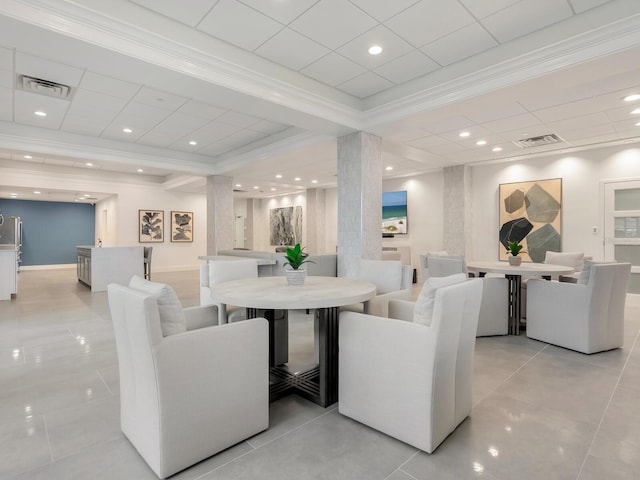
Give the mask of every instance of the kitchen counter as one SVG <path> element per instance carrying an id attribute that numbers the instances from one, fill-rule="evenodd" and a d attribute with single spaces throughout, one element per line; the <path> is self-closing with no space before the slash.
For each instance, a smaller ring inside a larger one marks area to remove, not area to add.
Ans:
<path id="1" fill-rule="evenodd" d="M 125 247 L 98 247 L 85 245 L 77 247 L 77 270 L 78 280 L 91 288 L 92 292 L 106 291 L 108 284 L 113 283 L 128 285 L 133 275 L 144 276 L 143 255 L 143 246 Z"/>

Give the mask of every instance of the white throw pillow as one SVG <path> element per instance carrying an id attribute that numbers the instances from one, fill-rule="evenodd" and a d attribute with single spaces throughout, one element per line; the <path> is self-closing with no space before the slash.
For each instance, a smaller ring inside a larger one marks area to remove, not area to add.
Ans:
<path id="1" fill-rule="evenodd" d="M 369 281 L 376 284 L 376 289 L 377 295 L 388 293 L 401 290 L 402 276 L 402 263 L 398 261 L 370 260 L 360 260 L 358 279 Z"/>
<path id="2" fill-rule="evenodd" d="M 560 252 L 546 251 L 544 263 L 549 264 L 566 266 L 574 268 L 575 272 L 579 272 L 582 270 L 584 263 L 584 252 Z"/>
<path id="3" fill-rule="evenodd" d="M 133 276 L 128 287 L 153 295 L 156 299 L 158 306 L 160 320 L 163 336 L 167 336 L 181 333 L 186 331 L 186 318 L 181 303 L 172 287 L 166 284 L 148 281 L 138 276 Z"/>
<path id="4" fill-rule="evenodd" d="M 437 289 L 443 287 L 465 282 L 468 277 L 463 273 L 443 277 L 433 277 L 424 282 L 423 286 L 415 304 L 413 322 L 420 325 L 430 326 L 432 319 L 436 293 Z"/>
<path id="5" fill-rule="evenodd" d="M 240 260 L 214 260 L 209 262 L 209 285 L 214 286 L 222 282 L 238 280 L 258 277 L 258 268 L 256 259 L 244 259 Z"/>

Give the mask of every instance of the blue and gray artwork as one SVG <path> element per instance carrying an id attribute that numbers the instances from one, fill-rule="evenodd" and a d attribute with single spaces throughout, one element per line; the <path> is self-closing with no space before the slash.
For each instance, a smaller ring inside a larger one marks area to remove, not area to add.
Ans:
<path id="1" fill-rule="evenodd" d="M 189 242 L 193 240 L 192 231 L 192 214 L 185 212 L 181 213 L 174 213 L 174 215 L 172 227 L 173 227 L 172 234 L 172 241 L 182 241 Z"/>
<path id="2" fill-rule="evenodd" d="M 161 241 L 163 238 L 163 227 L 162 212 L 145 211 L 141 218 L 141 235 L 150 237 L 152 240 L 156 240 Z"/>

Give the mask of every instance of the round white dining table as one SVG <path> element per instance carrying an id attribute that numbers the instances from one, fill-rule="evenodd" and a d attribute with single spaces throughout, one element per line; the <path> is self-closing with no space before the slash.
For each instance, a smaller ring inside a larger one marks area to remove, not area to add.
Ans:
<path id="1" fill-rule="evenodd" d="M 468 272 L 478 274 L 481 278 L 487 273 L 504 274 L 508 281 L 508 297 L 509 311 L 508 315 L 509 321 L 509 333 L 513 335 L 519 335 L 521 319 L 521 279 L 522 275 L 537 276 L 550 280 L 552 276 L 567 275 L 575 271 L 572 267 L 550 264 L 528 262 L 524 262 L 518 266 L 512 266 L 507 262 L 502 261 L 496 262 L 467 262 L 467 268 Z"/>
<path id="2" fill-rule="evenodd" d="M 220 283 L 212 288 L 212 294 L 222 305 L 223 310 L 228 305 L 247 307 L 247 318 L 264 317 L 269 321 L 270 353 L 277 351 L 280 334 L 276 332 L 276 316 L 284 310 L 284 320 L 287 321 L 286 310 L 301 309 L 315 309 L 315 319 L 318 323 L 317 338 L 319 349 L 319 365 L 307 371 L 293 373 L 282 366 L 272 362 L 270 369 L 270 399 L 274 400 L 291 393 L 296 393 L 324 407 L 331 405 L 338 401 L 338 327 L 339 307 L 355 303 L 364 302 L 366 312 L 367 301 L 376 295 L 376 284 L 359 280 L 337 277 L 307 276 L 303 286 L 289 286 L 285 276 L 274 276 L 231 281 Z"/>

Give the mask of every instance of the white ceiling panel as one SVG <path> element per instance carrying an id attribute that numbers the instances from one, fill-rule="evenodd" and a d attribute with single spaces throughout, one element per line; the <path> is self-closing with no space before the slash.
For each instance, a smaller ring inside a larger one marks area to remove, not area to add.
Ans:
<path id="1" fill-rule="evenodd" d="M 154 126 L 169 116 L 171 112 L 161 108 L 134 102 L 129 102 L 114 121 L 123 122 L 131 121 L 134 124 L 138 126 L 148 126 L 149 129 Z"/>
<path id="2" fill-rule="evenodd" d="M 235 126 L 244 128 L 249 127 L 254 124 L 258 123 L 260 120 L 259 118 L 233 111 L 227 111 L 216 119 L 217 122 L 224 123 Z"/>
<path id="3" fill-rule="evenodd" d="M 460 129 L 456 128 L 439 134 L 442 138 L 465 145 L 470 148 L 475 146 L 475 142 L 484 136 L 495 135 L 495 133 L 482 126 L 474 124 L 471 124 L 463 129 L 471 134 L 467 137 L 460 137 Z M 458 117 L 467 121 L 467 117 Z"/>
<path id="4" fill-rule="evenodd" d="M 34 77 L 64 84 L 73 87 L 77 86 L 80 83 L 84 70 L 57 62 L 19 52 L 15 54 L 15 70 L 17 74 L 22 74 Z"/>
<path id="5" fill-rule="evenodd" d="M 13 71 L 14 66 L 13 57 L 13 50 L 8 48 L 0 47 L 0 69 L 8 70 Z"/>
<path id="6" fill-rule="evenodd" d="M 139 85 L 89 71 L 87 71 L 83 77 L 80 84 L 80 88 L 122 99 L 129 100 L 134 96 L 141 87 L 141 85 Z"/>
<path id="7" fill-rule="evenodd" d="M 172 0 L 129 0 L 135 3 L 161 14 L 193 27 L 197 25 L 200 21 L 218 0 L 182 0 L 178 1 Z"/>
<path id="8" fill-rule="evenodd" d="M 540 120 L 530 113 L 525 113 L 523 114 L 506 117 L 496 120 L 484 123 L 483 126 L 492 131 L 497 133 L 510 132 L 516 129 L 530 128 L 541 124 Z"/>
<path id="9" fill-rule="evenodd" d="M 198 29 L 213 36 L 250 51 L 255 49 L 283 28 L 283 25 L 264 15 L 234 0 L 220 0 L 198 26 Z"/>
<path id="10" fill-rule="evenodd" d="M 481 20 L 481 22 L 487 29 L 500 43 L 504 43 L 532 32 L 536 31 L 570 17 L 573 13 L 568 3 L 564 0 L 522 0 Z"/>
<path id="11" fill-rule="evenodd" d="M 212 120 L 218 117 L 228 110 L 201 102 L 193 100 L 189 100 L 176 111 L 176 113 L 181 113 L 187 115 L 194 116 L 210 120 Z"/>
<path id="12" fill-rule="evenodd" d="M 576 13 L 580 13 L 587 10 L 591 9 L 609 2 L 611 0 L 569 0 L 569 1 L 573 8 Z"/>
<path id="13" fill-rule="evenodd" d="M 612 109 L 606 110 L 606 114 L 610 120 L 614 122 L 618 121 L 629 120 L 636 118 L 640 121 L 640 114 L 632 114 L 632 112 L 636 110 L 640 110 L 640 104 L 636 103 L 632 104 L 622 105 L 616 108 Z"/>
<path id="14" fill-rule="evenodd" d="M 615 129 L 612 124 L 606 124 L 604 125 L 599 125 L 572 130 L 563 131 L 559 136 L 569 142 L 578 141 L 584 141 L 588 144 L 592 138 L 616 133 Z"/>
<path id="15" fill-rule="evenodd" d="M 397 58 L 375 69 L 376 73 L 396 84 L 400 84 L 410 80 L 427 74 L 439 68 L 438 64 L 416 49 L 407 54 Z"/>
<path id="16" fill-rule="evenodd" d="M 632 119 L 628 119 L 619 121 L 613 123 L 615 130 L 620 133 L 628 133 L 635 136 L 640 136 L 640 118 L 636 118 Z"/>
<path id="17" fill-rule="evenodd" d="M 332 86 L 338 85 L 359 75 L 363 74 L 366 70 L 365 68 L 333 52 L 322 58 L 301 70 L 302 73 L 319 81 Z"/>
<path id="18" fill-rule="evenodd" d="M 601 109 L 598 104 L 589 98 L 544 109 L 533 112 L 535 116 L 544 122 L 549 122 L 595 113 Z"/>
<path id="19" fill-rule="evenodd" d="M 162 109 L 174 111 L 187 102 L 187 98 L 151 88 L 145 86 L 140 89 L 133 98 L 131 101 Z"/>
<path id="20" fill-rule="evenodd" d="M 493 47 L 498 44 L 494 38 L 479 24 L 473 23 L 422 47 L 420 50 L 426 54 L 441 65 L 445 66 L 464 59 Z"/>
<path id="21" fill-rule="evenodd" d="M 457 0 L 462 4 L 478 19 L 486 17 L 520 1 L 521 0 L 485 0 L 481 1 L 475 0 Z"/>
<path id="22" fill-rule="evenodd" d="M 288 128 L 288 126 L 274 122 L 269 121 L 265 120 L 262 120 L 258 122 L 250 125 L 249 129 L 255 131 L 261 132 L 270 135 L 278 132 Z"/>
<path id="23" fill-rule="evenodd" d="M 191 135 L 187 137 L 183 137 L 178 139 L 174 142 L 169 144 L 169 149 L 176 150 L 186 152 L 196 152 L 203 147 L 199 144 L 194 146 L 189 144 L 189 140 L 191 139 Z"/>
<path id="24" fill-rule="evenodd" d="M 95 116 L 66 115 L 60 130 L 74 133 L 99 137 L 108 126 L 111 122 L 111 118 L 99 118 Z"/>
<path id="25" fill-rule="evenodd" d="M 13 90 L 8 88 L 0 87 L 0 120 L 9 122 L 13 120 Z"/>
<path id="26" fill-rule="evenodd" d="M 178 138 L 186 135 L 202 127 L 208 123 L 208 121 L 200 117 L 189 116 L 181 113 L 174 113 L 154 127 L 153 132 L 179 135 Z"/>
<path id="27" fill-rule="evenodd" d="M 338 48 L 365 32 L 376 26 L 377 22 L 370 16 L 346 0 L 324 0 L 317 3 L 289 25 L 293 29 L 311 38 L 317 42 L 333 50 Z"/>
<path id="28" fill-rule="evenodd" d="M 580 85 L 570 88 L 565 88 L 559 87 L 555 89 L 546 89 L 542 91 L 536 91 L 529 94 L 519 100 L 522 105 L 530 111 L 535 111 L 563 104 L 571 103 L 576 101 L 590 98 L 592 93 L 587 85 Z"/>
<path id="29" fill-rule="evenodd" d="M 571 118 L 554 122 L 548 122 L 547 125 L 552 132 L 561 134 L 562 135 L 564 131 L 576 130 L 584 127 L 584 129 L 595 126 L 609 124 L 612 122 L 604 111 L 595 113 Z"/>
<path id="30" fill-rule="evenodd" d="M 180 139 L 183 138 L 183 135 L 174 132 L 160 131 L 152 130 L 139 138 L 137 142 L 142 144 L 149 145 L 157 147 L 167 147 L 175 143 Z"/>
<path id="31" fill-rule="evenodd" d="M 293 1 L 271 0 L 239 0 L 244 4 L 262 13 L 283 24 L 288 24 L 312 6 L 318 0 L 297 0 Z"/>
<path id="32" fill-rule="evenodd" d="M 611 92 L 630 89 L 640 90 L 640 69 L 635 69 L 633 70 L 612 75 L 611 75 L 606 78 L 587 84 L 592 95 L 599 95 Z"/>
<path id="33" fill-rule="evenodd" d="M 101 115 L 112 114 L 113 117 L 122 110 L 127 105 L 127 101 L 123 99 L 100 93 L 82 89 L 76 91 L 73 101 L 69 110 L 70 114 L 82 112 L 89 114 L 96 112 Z"/>
<path id="34" fill-rule="evenodd" d="M 386 25 L 399 34 L 406 40 L 416 47 L 421 47 L 472 23 L 476 20 L 458 2 L 448 2 L 444 9 L 441 0 L 423 0 L 405 10 L 387 21 Z"/>
<path id="35" fill-rule="evenodd" d="M 477 123 L 482 123 L 491 122 L 491 121 L 528 113 L 520 104 L 514 101 L 505 101 L 496 100 L 492 101 L 484 107 L 477 108 L 470 111 L 465 111 L 465 116 Z"/>
<path id="36" fill-rule="evenodd" d="M 361 75 L 339 85 L 338 88 L 350 94 L 360 98 L 364 98 L 389 88 L 393 83 L 372 72 L 368 72 Z"/>
<path id="37" fill-rule="evenodd" d="M 391 1 L 387 0 L 349 0 L 354 4 L 374 18 L 381 22 L 397 14 L 420 1 L 421 0 L 395 0 Z"/>
<path id="38" fill-rule="evenodd" d="M 8 70 L 0 69 L 0 87 L 7 88 L 13 88 L 14 84 L 14 77 L 13 72 Z"/>
<path id="39" fill-rule="evenodd" d="M 420 126 L 436 134 L 441 134 L 447 132 L 451 132 L 460 129 L 468 128 L 475 125 L 474 122 L 463 116 L 454 117 L 443 119 L 429 123 L 428 121 Z"/>
<path id="40" fill-rule="evenodd" d="M 14 92 L 15 111 L 14 116 L 16 122 L 22 124 L 54 129 L 58 129 L 70 105 L 68 101 L 18 90 Z M 35 111 L 45 111 L 48 116 L 42 117 L 34 114 Z"/>
<path id="41" fill-rule="evenodd" d="M 347 58 L 370 69 L 373 69 L 413 50 L 413 47 L 407 42 L 382 25 L 379 25 L 356 38 L 338 49 L 337 52 Z M 371 55 L 368 51 L 369 48 L 375 45 L 384 47 L 382 51 L 379 55 Z"/>
<path id="42" fill-rule="evenodd" d="M 288 28 L 285 28 L 279 32 L 256 49 L 255 53 L 287 67 L 297 71 L 312 63 L 330 52 L 330 50 L 316 42 Z"/>
<path id="43" fill-rule="evenodd" d="M 443 143 L 445 144 L 435 145 L 429 148 L 429 151 L 438 155 L 446 155 L 454 153 L 457 154 L 468 151 L 470 148 L 454 143 Z"/>
<path id="44" fill-rule="evenodd" d="M 450 141 L 440 136 L 435 135 L 431 135 L 423 137 L 414 139 L 407 142 L 408 144 L 417 148 L 428 150 L 432 147 L 444 144 Z"/>
<path id="45" fill-rule="evenodd" d="M 151 127 L 141 124 L 135 124 L 132 122 L 121 122 L 118 118 L 106 127 L 101 135 L 101 137 L 112 139 L 125 142 L 134 142 L 147 133 Z M 129 133 L 123 132 L 123 127 L 131 128 L 133 132 Z"/>
<path id="46" fill-rule="evenodd" d="M 200 146 L 205 146 L 224 138 L 239 130 L 241 128 L 239 127 L 214 121 L 209 123 L 200 129 L 199 129 L 191 133 L 193 137 L 198 139 Z"/>

